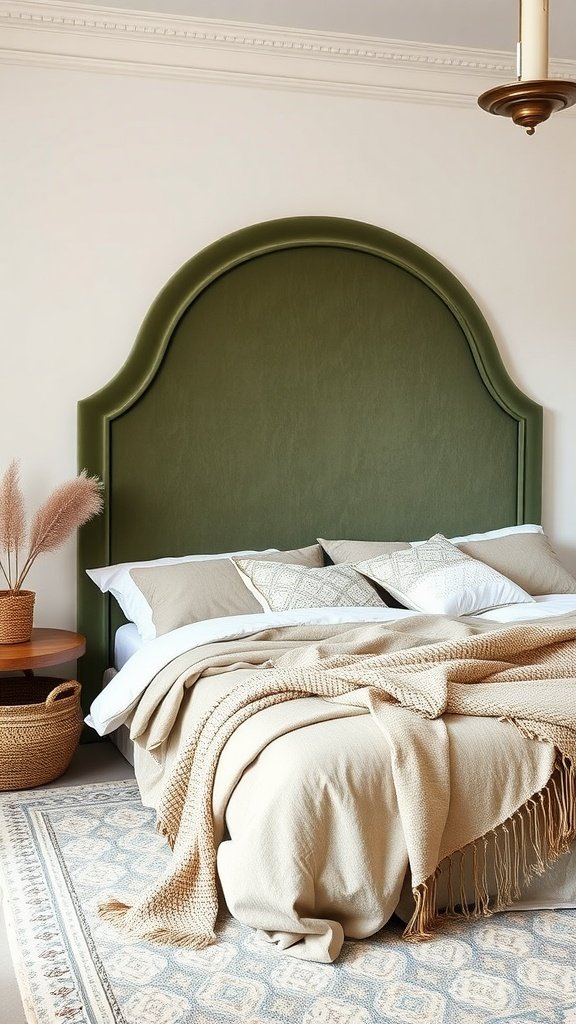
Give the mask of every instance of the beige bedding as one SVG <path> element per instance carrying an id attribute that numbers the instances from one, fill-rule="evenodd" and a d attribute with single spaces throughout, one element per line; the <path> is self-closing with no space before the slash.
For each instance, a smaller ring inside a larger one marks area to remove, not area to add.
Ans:
<path id="1" fill-rule="evenodd" d="M 397 623 L 359 627 L 286 628 L 195 651 L 174 661 L 156 677 L 133 714 L 132 733 L 137 745 L 137 775 L 144 800 L 157 808 L 160 826 L 175 847 L 171 872 L 136 908 L 111 900 L 102 912 L 130 934 L 197 946 L 212 942 L 216 903 L 213 850 L 218 847 L 218 875 L 231 913 L 296 955 L 325 961 L 336 958 L 345 935 L 358 938 L 376 932 L 396 909 L 409 862 L 417 911 L 407 930 L 420 935 L 433 924 L 436 907 L 436 868 L 445 861 L 447 900 L 460 903 L 460 858 L 445 859 L 465 847 L 474 866 L 476 912 L 486 911 L 490 889 L 503 905 L 518 894 L 518 886 L 560 854 L 573 830 L 574 776 L 566 759 L 557 759 L 557 748 L 574 757 L 576 621 L 570 618 L 543 625 L 504 627 L 420 616 Z"/>

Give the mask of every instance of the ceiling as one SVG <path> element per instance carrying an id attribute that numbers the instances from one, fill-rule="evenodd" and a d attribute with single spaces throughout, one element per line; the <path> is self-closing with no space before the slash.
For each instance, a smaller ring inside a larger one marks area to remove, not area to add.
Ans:
<path id="1" fill-rule="evenodd" d="M 158 13 L 164 15 L 189 16 L 272 26 L 414 41 L 491 50 L 514 51 L 517 39 L 518 0 L 119 0 L 103 3 L 93 0 L 76 0 L 76 3 Z M 550 57 L 576 60 L 576 0 L 550 0 Z"/>

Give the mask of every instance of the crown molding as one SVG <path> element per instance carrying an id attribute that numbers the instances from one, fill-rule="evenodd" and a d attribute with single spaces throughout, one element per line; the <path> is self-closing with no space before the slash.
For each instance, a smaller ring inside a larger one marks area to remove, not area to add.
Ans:
<path id="1" fill-rule="evenodd" d="M 0 24 L 2 28 L 1 62 L 9 64 L 130 75 L 196 79 L 270 88 L 298 89 L 452 105 L 471 105 L 483 90 L 515 79 L 514 54 L 313 31 L 304 31 L 187 17 L 174 17 L 54 0 L 0 0 Z M 552 60 L 551 77 L 576 79 L 576 61 Z"/>

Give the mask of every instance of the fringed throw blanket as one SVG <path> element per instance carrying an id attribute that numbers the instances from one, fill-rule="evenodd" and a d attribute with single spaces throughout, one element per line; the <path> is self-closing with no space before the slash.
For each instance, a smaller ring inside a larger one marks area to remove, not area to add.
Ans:
<path id="1" fill-rule="evenodd" d="M 223 748 L 239 725 L 267 707 L 311 695 L 368 709 L 390 746 L 392 771 L 400 820 L 410 865 L 416 910 L 404 933 L 413 938 L 425 937 L 437 919 L 436 882 L 440 870 L 448 871 L 449 913 L 463 902 L 451 880 L 456 855 L 467 849 L 472 851 L 477 914 L 490 912 L 486 875 L 486 850 L 494 849 L 498 908 L 517 898 L 519 884 L 540 872 L 566 850 L 576 834 L 576 649 L 576 623 L 573 619 L 502 627 L 466 626 L 458 620 L 418 617 L 398 623 L 347 629 L 344 644 L 333 637 L 323 644 L 301 646 L 255 672 L 211 707 L 181 746 L 158 809 L 158 827 L 174 849 L 169 873 L 134 907 L 109 899 L 100 912 L 128 935 L 200 949 L 213 941 L 218 907 L 212 793 L 215 774 Z M 467 805 L 459 816 L 451 784 L 452 756 L 443 716 L 475 716 L 513 723 L 528 745 L 537 739 L 550 750 L 553 770 L 543 788 L 534 771 L 534 788 L 520 799 L 504 821 L 499 800 L 487 801 L 479 769 L 477 789 L 466 794 Z M 202 661 L 201 671 L 210 666 L 209 659 Z"/>

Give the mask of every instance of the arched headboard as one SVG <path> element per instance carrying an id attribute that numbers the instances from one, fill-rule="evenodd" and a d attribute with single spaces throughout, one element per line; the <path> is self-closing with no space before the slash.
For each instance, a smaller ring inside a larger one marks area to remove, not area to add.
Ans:
<path id="1" fill-rule="evenodd" d="M 79 539 L 79 628 L 88 640 L 82 671 L 86 703 L 94 697 L 110 655 L 115 613 L 84 573 L 86 567 L 173 554 L 306 545 L 318 537 L 373 539 L 421 539 L 439 531 L 450 536 L 540 519 L 542 410 L 509 379 L 484 316 L 462 284 L 437 260 L 405 239 L 374 226 L 346 219 L 306 217 L 268 221 L 231 234 L 198 253 L 171 278 L 150 307 L 128 360 L 108 386 L 79 403 L 79 464 L 105 480 L 105 512 L 82 529 Z"/>

